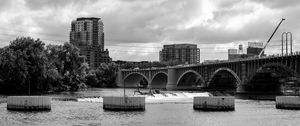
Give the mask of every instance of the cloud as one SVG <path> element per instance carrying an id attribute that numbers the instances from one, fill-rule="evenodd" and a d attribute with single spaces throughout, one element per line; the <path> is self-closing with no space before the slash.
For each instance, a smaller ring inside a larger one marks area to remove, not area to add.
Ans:
<path id="1" fill-rule="evenodd" d="M 232 48 L 232 43 L 244 43 L 250 41 L 261 41 L 266 42 L 282 17 L 287 19 L 278 30 L 273 39 L 275 44 L 279 42 L 281 32 L 286 31 L 290 31 L 294 33 L 294 40 L 297 41 L 299 37 L 300 27 L 299 23 L 300 18 L 297 14 L 300 10 L 300 2 L 297 0 L 248 0 L 241 1 L 237 0 L 164 0 L 66 0 L 1 0 L 0 9 L 0 47 L 8 45 L 8 41 L 14 39 L 19 36 L 31 36 L 36 38 L 40 38 L 48 43 L 53 43 L 58 44 L 68 41 L 71 21 L 79 17 L 88 16 L 101 17 L 104 23 L 105 39 L 105 45 L 111 50 L 111 55 L 115 60 L 119 59 L 126 60 L 146 60 L 151 59 L 158 60 L 158 55 L 159 47 L 149 51 L 158 53 L 139 53 L 139 50 L 148 50 L 152 45 L 156 47 L 161 46 L 166 43 L 196 43 L 202 50 L 204 60 L 205 59 L 213 58 L 206 51 L 207 45 L 214 49 L 218 49 L 216 45 L 225 45 L 221 52 L 228 48 Z M 141 47 L 128 47 L 120 48 L 114 47 L 123 45 L 139 46 Z M 223 58 L 223 54 L 217 54 L 215 58 Z M 131 50 L 130 54 L 124 53 L 124 50 Z M 219 53 L 221 50 L 215 50 L 214 53 Z"/>
<path id="2" fill-rule="evenodd" d="M 280 9 L 284 9 L 296 7 L 300 5 L 300 4 L 298 0 L 252 0 L 250 1 L 261 3 L 268 7 L 269 8 Z"/>

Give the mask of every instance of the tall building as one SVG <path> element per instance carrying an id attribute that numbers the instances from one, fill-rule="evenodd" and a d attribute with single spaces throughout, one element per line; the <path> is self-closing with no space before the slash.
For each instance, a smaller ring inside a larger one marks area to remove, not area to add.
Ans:
<path id="1" fill-rule="evenodd" d="M 90 67 L 95 68 L 99 66 L 100 64 L 104 62 L 104 63 L 111 62 L 111 58 L 109 57 L 109 53 L 108 49 L 104 50 L 104 26 L 102 21 L 101 18 L 91 17 L 82 17 L 81 18 L 77 18 L 77 19 L 72 21 L 71 25 L 70 38 L 70 43 L 71 43 L 76 46 L 80 49 L 80 54 L 85 56 L 86 60 Z"/>
<path id="2" fill-rule="evenodd" d="M 180 64 L 195 64 L 200 63 L 200 49 L 196 47 L 198 46 L 195 44 L 174 44 L 170 45 L 164 45 L 162 50 L 160 51 L 159 58 L 160 62 L 167 62 L 174 61 L 179 63 Z"/>

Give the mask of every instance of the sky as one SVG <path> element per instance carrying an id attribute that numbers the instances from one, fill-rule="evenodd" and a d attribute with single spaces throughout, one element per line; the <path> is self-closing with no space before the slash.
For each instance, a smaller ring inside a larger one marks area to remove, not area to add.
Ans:
<path id="1" fill-rule="evenodd" d="M 30 36 L 34 38 L 39 38 L 47 44 L 62 44 L 69 41 L 69 34 L 71 25 L 71 21 L 79 17 L 99 17 L 103 20 L 105 37 L 105 48 L 108 49 L 113 60 L 140 61 L 159 61 L 159 52 L 162 48 L 164 44 L 179 44 L 186 43 L 197 44 L 200 49 L 200 53 L 201 61 L 206 60 L 227 59 L 227 50 L 231 48 L 237 48 L 240 43 L 245 49 L 248 42 L 266 42 L 269 38 L 282 18 L 286 18 L 272 39 L 266 49 L 266 53 L 271 55 L 281 53 L 281 33 L 290 31 L 293 35 L 293 51 L 300 51 L 300 46 L 299 42 L 300 36 L 300 0 L 0 0 L 0 48 L 9 45 L 9 42 L 18 37 L 25 36 Z"/>

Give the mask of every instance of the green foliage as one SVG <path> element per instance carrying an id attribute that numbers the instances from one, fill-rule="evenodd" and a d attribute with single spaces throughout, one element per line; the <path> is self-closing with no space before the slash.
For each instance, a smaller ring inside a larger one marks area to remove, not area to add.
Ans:
<path id="1" fill-rule="evenodd" d="M 86 75 L 85 79 L 86 77 L 86 85 L 93 87 L 102 87 L 104 86 L 100 84 L 99 81 L 96 76 L 95 70 L 93 70 L 89 71 L 90 72 Z"/>
<path id="2" fill-rule="evenodd" d="M 98 67 L 97 71 L 99 72 L 96 72 L 96 76 L 100 82 L 101 83 L 107 87 L 116 87 L 116 83 L 115 81 L 117 76 L 118 68 L 116 64 L 114 63 L 110 63 L 106 64 L 104 63 L 100 63 L 102 64 Z"/>
<path id="3" fill-rule="evenodd" d="M 51 85 L 53 85 L 59 86 L 55 88 L 51 88 L 55 91 L 68 90 L 75 91 L 81 89 L 83 89 L 87 86 L 84 84 L 87 68 L 88 70 L 88 64 L 83 62 L 82 58 L 84 58 L 79 55 L 79 49 L 73 45 L 69 43 L 64 43 L 64 45 L 48 45 L 45 51 L 47 56 L 49 60 L 47 68 L 51 69 L 55 69 L 57 72 L 57 79 L 61 81 L 58 81 Z"/>
<path id="4" fill-rule="evenodd" d="M 9 46 L 0 49 L 0 89 L 1 93 L 17 94 L 15 93 L 25 94 L 29 93 L 29 88 L 31 93 L 41 93 L 51 91 L 63 91 L 68 90 L 75 91 L 81 89 L 86 88 L 85 81 L 86 71 L 89 69 L 87 64 L 83 62 L 83 58 L 79 54 L 79 49 L 72 45 L 73 44 L 66 43 L 63 45 L 50 45 L 45 48 L 45 44 L 38 39 L 36 40 L 32 38 L 28 37 L 23 37 L 15 39 L 11 42 Z"/>
<path id="5" fill-rule="evenodd" d="M 135 64 L 131 62 L 127 62 L 125 63 L 120 65 L 121 68 L 124 69 L 132 69 L 136 68 L 143 69 L 155 67 L 164 67 L 168 66 L 172 65 L 170 66 L 174 65 L 173 66 L 178 64 L 177 62 L 177 64 L 174 62 L 167 62 L 163 63 L 159 62 L 148 62 L 144 61 L 144 62 L 137 63 Z"/>
<path id="6" fill-rule="evenodd" d="M 159 62 L 152 62 L 152 67 L 166 67 L 168 65 L 160 62 Z"/>
<path id="7" fill-rule="evenodd" d="M 116 82 L 115 82 L 117 75 L 118 70 L 118 66 L 114 63 L 110 63 L 106 64 L 107 63 L 101 63 L 99 67 L 97 68 L 98 69 L 92 70 L 87 74 L 86 79 L 87 85 L 94 87 L 116 87 Z"/>
<path id="8" fill-rule="evenodd" d="M 41 92 L 47 88 L 46 84 L 44 86 L 46 71 L 46 65 L 47 59 L 43 52 L 44 48 L 44 44 L 39 39 L 35 40 L 31 38 L 27 38 L 23 37 L 24 38 L 18 38 L 11 42 L 9 46 L 4 48 L 0 55 L 1 62 L 0 65 L 0 77 L 3 81 L 3 89 L 10 89 L 8 90 L 4 90 L 5 93 L 14 93 L 12 92 L 24 93 L 29 91 L 29 86 L 31 87 L 30 90 L 34 92 Z"/>
<path id="9" fill-rule="evenodd" d="M 48 90 L 57 91 L 62 91 L 67 90 L 66 85 L 64 85 L 62 80 L 63 78 L 57 70 L 58 69 L 55 69 L 51 68 L 53 69 L 48 69 L 46 73 L 46 78 L 47 82 L 46 82 L 49 88 Z"/>
<path id="10" fill-rule="evenodd" d="M 112 63 L 107 64 L 103 63 L 95 70 L 89 68 L 88 64 L 84 62 L 84 58 L 80 56 L 79 49 L 68 42 L 61 45 L 48 45 L 45 49 L 45 44 L 38 39 L 34 39 L 29 37 L 21 37 L 11 42 L 10 45 L 0 49 L 0 93 L 7 94 L 28 94 L 30 89 L 30 94 L 38 94 L 47 92 L 66 91 L 75 91 L 87 88 L 86 84 L 92 87 L 116 87 L 116 83 L 115 80 L 117 75 L 118 67 L 116 64 Z M 134 67 L 131 63 L 128 67 Z"/>
<path id="11" fill-rule="evenodd" d="M 130 62 L 128 62 L 126 63 L 121 65 L 121 68 L 124 69 L 132 69 L 136 67 L 137 67 L 137 66 Z"/>
<path id="12" fill-rule="evenodd" d="M 171 60 L 171 61 L 164 62 L 163 64 L 165 64 L 167 66 L 174 66 L 180 64 L 180 62 L 175 60 Z"/>

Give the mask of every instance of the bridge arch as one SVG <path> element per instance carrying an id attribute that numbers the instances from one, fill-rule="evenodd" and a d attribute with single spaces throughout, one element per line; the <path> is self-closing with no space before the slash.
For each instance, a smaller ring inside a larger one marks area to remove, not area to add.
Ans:
<path id="1" fill-rule="evenodd" d="M 154 74 L 150 82 L 150 85 L 147 87 L 152 88 L 156 88 L 165 89 L 168 81 L 168 74 L 165 72 L 159 72 L 155 74 Z"/>
<path id="2" fill-rule="evenodd" d="M 203 77 L 197 72 L 193 70 L 190 70 L 186 71 L 180 75 L 176 83 L 177 84 L 177 88 L 179 89 L 183 88 L 182 89 L 194 88 L 199 86 L 200 87 L 204 87 L 205 85 L 205 81 Z"/>
<path id="3" fill-rule="evenodd" d="M 287 76 L 292 76 L 296 77 L 297 76 L 297 72 L 293 70 L 287 66 L 281 64 L 275 63 L 269 63 L 267 64 L 262 65 L 264 66 L 259 67 L 259 69 L 255 72 L 258 72 L 264 69 L 265 68 L 269 68 L 273 67 L 274 68 L 280 68 L 277 70 L 279 70 L 286 73 L 283 73 L 289 75 Z"/>
<path id="4" fill-rule="evenodd" d="M 214 71 L 209 80 L 207 86 L 208 88 L 223 89 L 236 89 L 242 82 L 238 75 L 232 69 L 224 67 L 222 67 Z M 221 81 L 227 85 L 220 84 Z"/>
<path id="5" fill-rule="evenodd" d="M 258 68 L 255 72 L 251 73 L 247 80 L 246 84 L 244 87 L 245 90 L 249 92 L 266 92 L 278 94 L 281 94 L 282 92 L 281 88 L 283 83 L 281 80 L 283 80 L 289 77 L 296 77 L 297 75 L 296 71 L 293 70 L 287 66 L 283 65 L 284 64 L 272 63 L 267 63 L 269 64 L 265 64 Z"/>
<path id="6" fill-rule="evenodd" d="M 145 83 L 149 84 L 149 80 L 147 76 L 146 76 L 142 73 L 136 72 L 132 72 L 134 73 L 131 73 L 125 76 L 123 80 L 123 85 L 124 83 L 123 87 L 125 84 L 125 87 L 137 87 L 144 78 L 147 82 Z"/>

